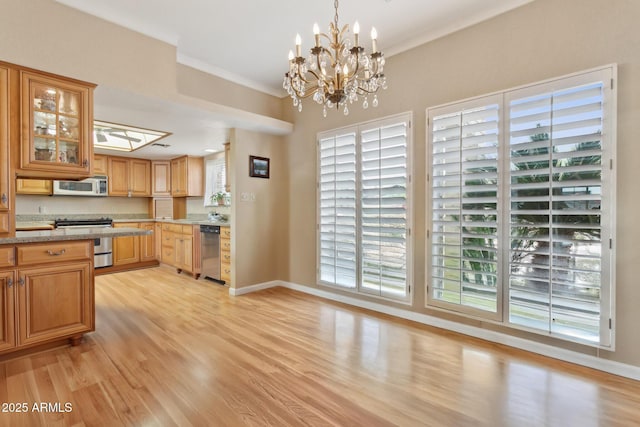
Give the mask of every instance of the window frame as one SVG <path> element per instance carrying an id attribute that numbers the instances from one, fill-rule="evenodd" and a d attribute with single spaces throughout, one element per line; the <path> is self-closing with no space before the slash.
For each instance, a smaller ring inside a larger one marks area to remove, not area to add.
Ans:
<path id="1" fill-rule="evenodd" d="M 463 100 L 426 108 L 426 172 L 425 228 L 426 232 L 425 247 L 425 307 L 456 314 L 515 329 L 608 350 L 615 350 L 616 246 L 616 166 L 617 137 L 616 133 L 617 113 L 617 64 L 603 66 Z M 600 259 L 602 263 L 599 338 L 598 342 L 509 322 L 509 265 L 506 261 L 509 243 L 509 197 L 511 186 L 509 182 L 509 116 L 509 101 L 517 92 L 519 99 L 521 93 L 541 94 L 546 91 L 579 86 L 581 81 L 597 73 L 601 73 L 603 85 L 602 158 L 602 190 L 601 206 L 602 220 L 600 225 L 602 253 Z M 472 105 L 486 105 L 485 100 L 494 96 L 501 97 L 499 135 L 498 227 L 500 260 L 498 270 L 498 309 L 495 316 L 454 304 L 447 304 L 432 297 L 431 281 L 432 265 L 433 224 L 432 201 L 433 158 L 432 145 L 433 141 L 432 117 L 468 108 Z"/>
<path id="2" fill-rule="evenodd" d="M 403 305 L 412 305 L 414 296 L 413 275 L 413 216 L 413 112 L 406 112 L 385 117 L 325 131 L 319 132 L 316 137 L 316 270 L 316 284 L 320 286 Z M 361 178 L 362 132 L 368 130 L 405 122 L 407 127 L 406 144 L 406 168 L 407 172 L 406 181 L 406 203 L 405 207 L 406 223 L 405 255 L 406 259 L 406 293 L 404 297 L 398 298 L 375 293 L 363 287 L 361 262 L 362 256 L 362 223 Z M 356 263 L 356 286 L 351 288 L 321 280 L 321 234 L 320 177 L 321 169 L 320 140 L 325 138 L 334 137 L 351 133 L 355 133 L 356 179 Z"/>

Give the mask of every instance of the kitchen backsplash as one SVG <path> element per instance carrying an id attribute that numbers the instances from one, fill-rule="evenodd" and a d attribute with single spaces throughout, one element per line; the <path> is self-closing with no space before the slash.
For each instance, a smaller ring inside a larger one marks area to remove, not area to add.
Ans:
<path id="1" fill-rule="evenodd" d="M 15 211 L 17 216 L 36 216 L 41 217 L 45 216 L 58 217 L 68 217 L 78 215 L 93 216 L 100 215 L 114 217 L 118 215 L 126 213 L 130 218 L 133 215 L 142 215 L 147 218 L 149 214 L 148 198 L 98 197 L 49 196 L 20 195 L 16 195 L 16 207 Z"/>
<path id="2" fill-rule="evenodd" d="M 58 218 L 69 218 L 76 219 L 102 217 L 109 217 L 115 219 L 145 219 L 150 218 L 148 198 L 102 197 L 45 196 L 23 195 L 16 195 L 16 221 L 22 222 L 33 221 L 52 221 Z M 219 206 L 203 207 L 203 197 L 189 197 L 187 201 L 187 219 L 194 220 L 207 220 L 208 214 L 214 212 L 230 217 L 231 213 L 231 206 Z"/>

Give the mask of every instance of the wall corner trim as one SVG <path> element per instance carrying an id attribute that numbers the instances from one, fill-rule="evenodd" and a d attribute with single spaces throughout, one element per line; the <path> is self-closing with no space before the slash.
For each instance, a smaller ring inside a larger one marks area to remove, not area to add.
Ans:
<path id="1" fill-rule="evenodd" d="M 294 283 L 276 280 L 237 289 L 229 288 L 229 295 L 238 296 L 278 286 L 361 308 L 366 309 L 458 333 L 523 350 L 616 375 L 640 381 L 640 367 L 567 350 L 494 331 L 487 330 L 423 314 L 388 306 L 378 303 L 361 300 L 353 297 L 336 294 L 326 290 Z"/>

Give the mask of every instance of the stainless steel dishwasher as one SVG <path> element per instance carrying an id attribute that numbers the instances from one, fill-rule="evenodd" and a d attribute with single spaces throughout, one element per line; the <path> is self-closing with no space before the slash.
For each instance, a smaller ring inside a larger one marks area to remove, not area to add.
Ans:
<path id="1" fill-rule="evenodd" d="M 201 241 L 201 277 L 209 278 L 224 284 L 224 282 L 220 278 L 221 267 L 220 260 L 220 226 L 214 225 L 204 225 L 200 225 Z"/>

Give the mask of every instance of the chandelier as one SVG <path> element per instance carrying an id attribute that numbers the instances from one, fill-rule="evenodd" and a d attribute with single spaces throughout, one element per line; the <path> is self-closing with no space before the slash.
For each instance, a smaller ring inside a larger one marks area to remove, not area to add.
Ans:
<path id="1" fill-rule="evenodd" d="M 385 62 L 383 55 L 377 48 L 377 33 L 374 27 L 371 32 L 372 53 L 368 55 L 359 43 L 359 25 L 356 20 L 353 28 L 354 38 L 353 42 L 346 37 L 349 27 L 347 23 L 340 31 L 338 23 L 338 0 L 334 0 L 335 14 L 334 21 L 329 24 L 329 35 L 320 32 L 317 23 L 313 27 L 315 44 L 306 60 L 301 53 L 301 39 L 299 33 L 296 37 L 296 54 L 289 50 L 289 69 L 284 78 L 283 87 L 293 100 L 293 106 L 302 112 L 302 99 L 310 97 L 323 107 L 323 116 L 327 116 L 327 108 L 343 109 L 344 116 L 349 114 L 348 105 L 358 101 L 363 96 L 362 108 L 367 109 L 369 105 L 369 96 L 373 95 L 372 104 L 376 108 L 378 104 L 377 92 L 380 88 L 387 89 L 387 84 L 383 69 Z M 321 45 L 321 36 L 328 40 L 328 49 Z"/>

